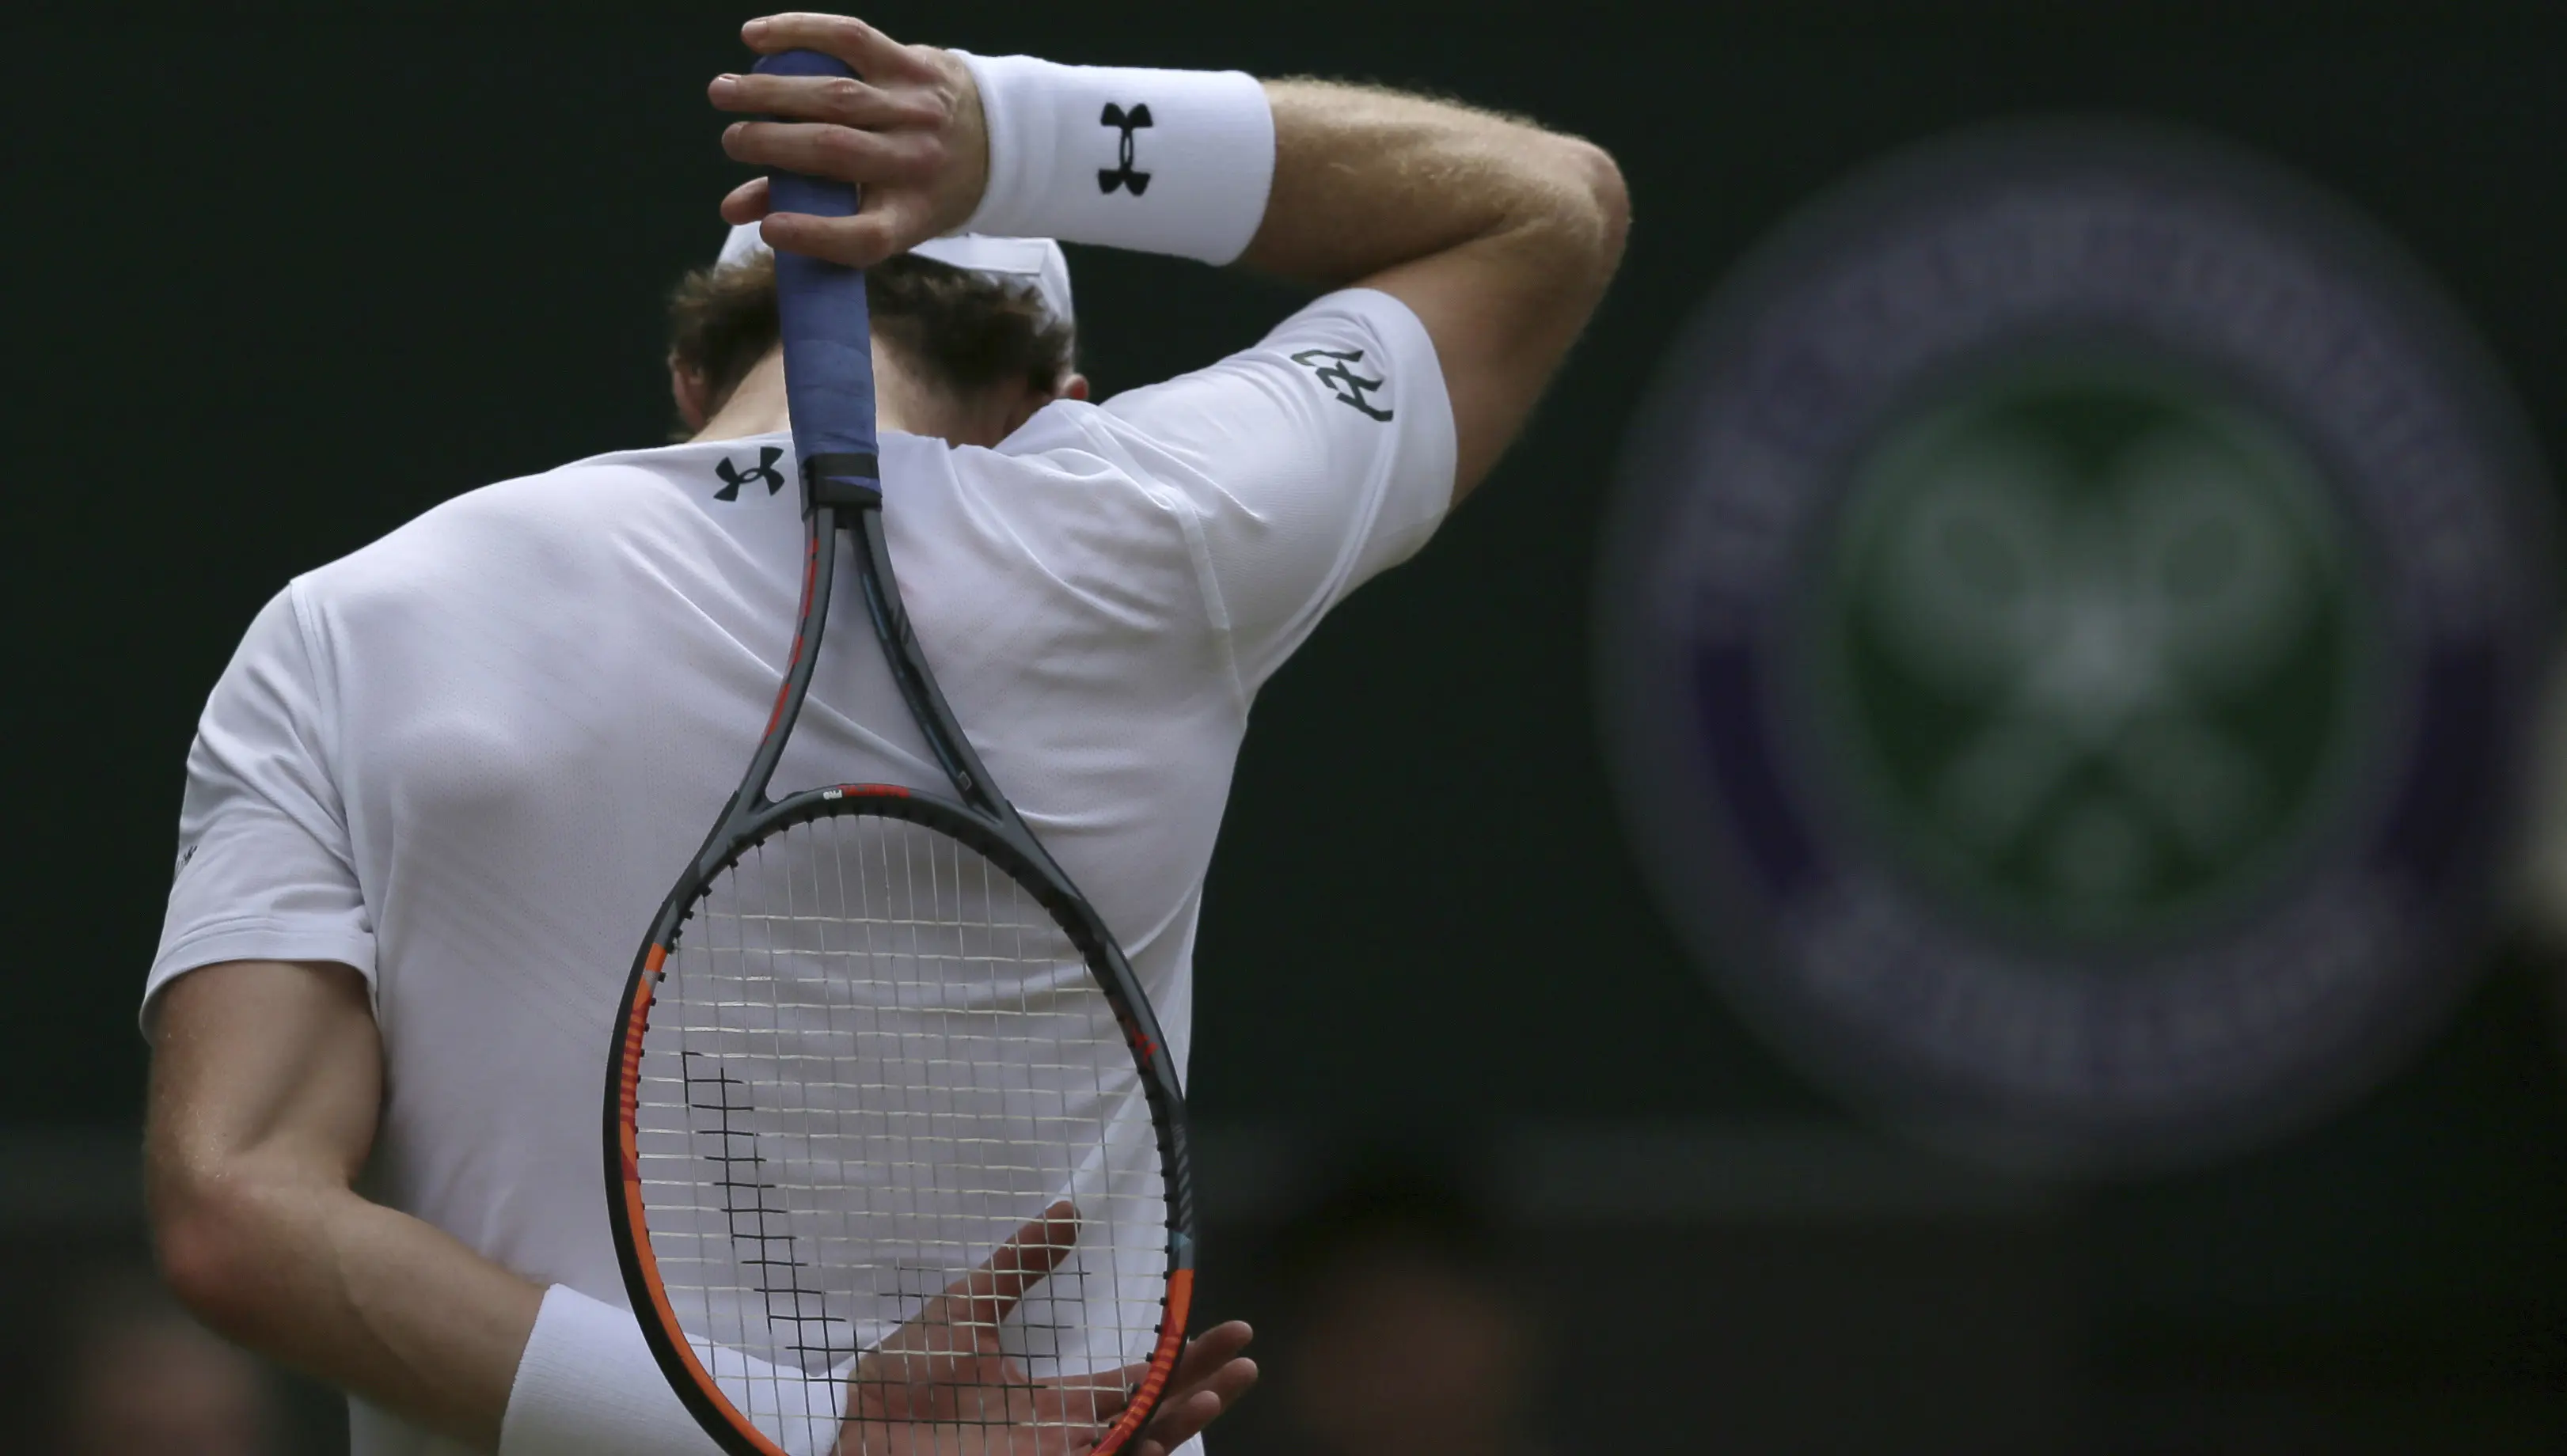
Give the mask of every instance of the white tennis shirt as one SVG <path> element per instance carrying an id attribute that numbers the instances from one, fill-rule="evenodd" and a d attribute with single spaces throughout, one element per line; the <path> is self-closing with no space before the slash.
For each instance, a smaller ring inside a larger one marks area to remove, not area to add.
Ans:
<path id="1" fill-rule="evenodd" d="M 771 706 L 797 604 L 803 535 L 790 437 L 782 434 L 609 454 L 469 493 L 290 585 L 258 615 L 207 704 L 188 761 L 176 876 L 144 999 L 190 968 L 239 958 L 340 961 L 367 978 L 386 1056 L 385 1102 L 365 1190 L 527 1278 L 626 1306 L 605 1212 L 600 1111 L 614 1009 L 650 918 L 738 779 Z M 1126 948 L 1182 1068 L 1190 1045 L 1193 946 L 1207 869 L 1254 693 L 1339 599 L 1422 544 L 1447 509 L 1456 466 L 1452 417 L 1434 348 L 1414 315 L 1388 295 L 1357 289 L 1318 299 L 1255 347 L 1203 370 L 1096 404 L 1055 401 L 994 450 L 893 433 L 883 438 L 884 521 L 901 588 L 935 672 L 989 770 Z M 775 778 L 776 790 L 877 780 L 944 790 L 849 589 L 838 594 L 809 701 Z M 353 1401 L 354 1456 L 421 1456 L 443 1443 Z"/>

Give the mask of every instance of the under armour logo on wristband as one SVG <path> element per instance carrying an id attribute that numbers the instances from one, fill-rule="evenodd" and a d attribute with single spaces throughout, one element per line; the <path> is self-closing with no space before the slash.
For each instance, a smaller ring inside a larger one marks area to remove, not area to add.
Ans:
<path id="1" fill-rule="evenodd" d="M 784 483 L 784 477 L 774 466 L 784 453 L 780 447 L 766 446 L 760 448 L 758 464 L 743 473 L 726 457 L 715 465 L 715 473 L 724 483 L 723 488 L 714 494 L 714 499 L 726 502 L 736 500 L 741 485 L 751 481 L 763 481 L 769 496 L 776 494 Z"/>
<path id="2" fill-rule="evenodd" d="M 1363 352 L 1309 349 L 1290 355 L 1291 362 L 1313 368 L 1316 377 L 1327 384 L 1332 396 L 1378 421 L 1393 419 L 1393 410 L 1375 407 L 1365 396 L 1366 391 L 1381 387 L 1386 380 L 1379 377 L 1364 377 L 1353 372 L 1349 365 L 1363 361 Z M 1320 360 L 1335 361 L 1322 366 Z"/>
<path id="3" fill-rule="evenodd" d="M 1147 103 L 1134 105 L 1128 112 L 1120 106 L 1109 102 L 1103 106 L 1099 124 L 1119 129 L 1118 166 L 1110 169 L 1099 168 L 1097 174 L 1100 193 L 1109 194 L 1126 187 L 1135 198 L 1144 193 L 1151 178 L 1151 173 L 1134 170 L 1135 130 L 1154 125 Z"/>

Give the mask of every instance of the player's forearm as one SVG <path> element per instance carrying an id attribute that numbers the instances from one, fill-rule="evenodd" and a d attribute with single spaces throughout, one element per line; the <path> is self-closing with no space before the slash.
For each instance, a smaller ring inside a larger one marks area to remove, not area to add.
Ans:
<path id="1" fill-rule="evenodd" d="M 1609 157 L 1591 144 L 1518 120 L 1376 88 L 1306 80 L 1266 82 L 1275 127 L 1274 175 L 1264 217 L 1241 262 L 1254 268 L 1323 287 L 1344 286 L 1396 267 L 1471 246 L 1501 246 L 1521 257 L 1525 278 L 1572 294 L 1600 292 L 1619 253 L 1625 204 L 1620 178 Z"/>
<path id="2" fill-rule="evenodd" d="M 202 1320 L 234 1340 L 417 1423 L 484 1450 L 496 1449 L 515 1369 L 544 1293 L 427 1223 L 368 1201 L 348 1190 L 265 1176 L 252 1164 L 173 1188 L 156 1178 L 154 1222 L 163 1266 L 172 1287 Z"/>
<path id="3" fill-rule="evenodd" d="M 1338 286 L 1465 249 L 1502 242 L 1521 263 L 1525 290 L 1592 302 L 1617 261 L 1626 205 L 1619 173 L 1598 147 L 1510 118 L 1378 89 L 1312 81 L 1254 82 L 1242 74 L 1061 66 L 1027 57 L 985 57 L 897 43 L 855 18 L 795 13 L 748 22 L 743 38 L 763 56 L 805 47 L 843 59 L 864 80 L 748 75 L 717 77 L 709 94 L 715 107 L 747 118 L 724 130 L 724 147 L 736 160 L 852 182 L 864 190 L 861 212 L 842 218 L 770 213 L 767 184 L 750 181 L 724 199 L 723 216 L 735 224 L 762 219 L 769 244 L 862 268 L 952 230 L 1025 234 L 1251 266 L 1323 286 Z"/>

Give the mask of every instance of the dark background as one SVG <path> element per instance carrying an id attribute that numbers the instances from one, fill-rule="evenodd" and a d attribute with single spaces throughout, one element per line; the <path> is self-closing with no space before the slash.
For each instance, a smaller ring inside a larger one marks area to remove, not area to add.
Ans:
<path id="1" fill-rule="evenodd" d="M 1329 2 L 871 8 L 896 37 L 1079 62 L 1214 66 L 1379 80 L 1527 113 L 1608 146 L 1627 173 L 1637 215 L 1622 279 L 1524 443 L 1423 557 L 1351 601 L 1264 694 L 1240 773 L 1202 930 L 1194 1093 L 1215 1207 L 1209 1309 L 1275 1302 L 1261 1250 L 1364 1123 L 1392 1147 L 1481 1148 L 1510 1259 L 1565 1348 L 1600 1323 L 1621 1328 L 1552 1379 L 1544 1420 L 1556 1450 L 2567 1450 L 2567 1077 L 2541 955 L 2508 951 L 2430 1050 L 2344 1115 L 2218 1167 L 2141 1182 L 2032 1189 L 1897 1149 L 1759 1048 L 1682 956 L 1638 886 L 1602 778 L 1586 666 L 1592 540 L 1626 412 L 1682 319 L 1756 238 L 1824 186 L 1898 144 L 1991 117 L 2102 111 L 2191 121 L 2276 156 L 2384 221 L 2481 329 L 2556 460 L 2567 443 L 2567 56 L 2531 6 L 2031 4 L 1964 0 L 1530 7 Z M 7 104 L 8 519 L 12 886 L 0 1130 L 22 1154 L 1 1165 L 19 1282 L 42 1281 L 66 1219 L 105 1249 L 131 1217 L 129 1165 L 85 1151 L 132 1138 L 145 1062 L 132 1012 L 155 938 L 191 719 L 252 612 L 286 581 L 464 489 L 667 434 L 661 296 L 719 243 L 713 201 L 735 180 L 701 86 L 738 64 L 738 5 L 634 4 L 17 8 L 0 24 Z M 1073 257 L 1086 365 L 1106 393 L 1240 347 L 1290 305 L 1289 292 L 1198 266 L 1081 249 Z M 1571 1147 L 1636 1126 L 1647 1147 L 1741 1151 L 1738 1176 L 1658 1207 L 1532 1186 L 1525 1146 Z M 1880 1203 L 1756 1193 L 1768 1135 L 1926 1191 Z M 1288 1401 L 1259 1396 L 1225 1451 L 1284 1450 Z"/>

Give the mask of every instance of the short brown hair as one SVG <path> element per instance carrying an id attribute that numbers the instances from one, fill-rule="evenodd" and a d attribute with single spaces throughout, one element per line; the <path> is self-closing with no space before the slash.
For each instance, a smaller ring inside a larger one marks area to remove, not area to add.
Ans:
<path id="1" fill-rule="evenodd" d="M 964 397 L 1012 381 L 1046 393 L 1057 389 L 1076 364 L 1071 327 L 1049 316 L 1032 290 L 906 253 L 876 265 L 866 273 L 868 301 L 876 334 L 933 384 Z M 706 380 L 709 407 L 717 408 L 778 340 L 773 257 L 761 253 L 752 260 L 692 271 L 676 287 L 670 301 L 672 363 Z"/>

